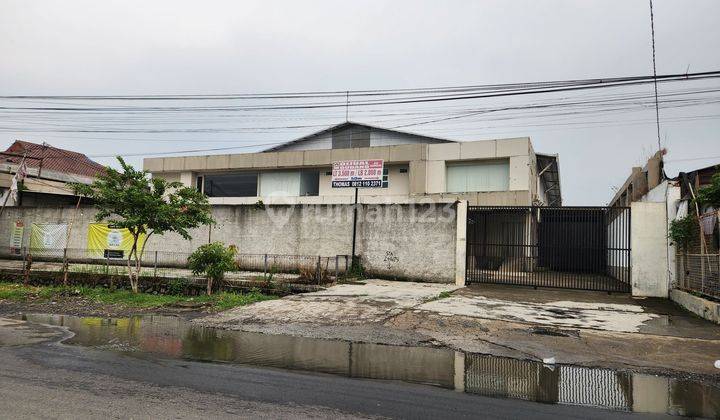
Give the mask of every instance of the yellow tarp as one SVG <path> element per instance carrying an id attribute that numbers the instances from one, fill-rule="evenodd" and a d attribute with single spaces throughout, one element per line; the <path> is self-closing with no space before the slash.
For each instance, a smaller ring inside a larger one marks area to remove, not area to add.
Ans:
<path id="1" fill-rule="evenodd" d="M 99 223 L 91 223 L 88 228 L 88 239 L 87 246 L 88 252 L 97 257 L 104 257 L 105 250 L 118 251 L 122 251 L 125 258 L 132 248 L 133 242 L 133 238 L 128 229 L 117 229 L 109 227 L 107 224 Z M 146 236 L 142 234 L 138 241 L 138 249 L 142 248 Z M 110 253 L 111 257 L 118 253 Z"/>

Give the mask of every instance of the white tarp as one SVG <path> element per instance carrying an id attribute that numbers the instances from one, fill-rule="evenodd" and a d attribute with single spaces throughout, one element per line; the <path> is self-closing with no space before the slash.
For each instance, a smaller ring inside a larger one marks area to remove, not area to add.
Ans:
<path id="1" fill-rule="evenodd" d="M 67 224 L 33 223 L 31 227 L 30 242 L 30 250 L 33 255 L 62 258 L 67 242 Z"/>

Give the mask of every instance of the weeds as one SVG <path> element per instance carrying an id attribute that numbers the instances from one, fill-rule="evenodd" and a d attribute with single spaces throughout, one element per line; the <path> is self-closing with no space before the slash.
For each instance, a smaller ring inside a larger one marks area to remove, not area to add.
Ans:
<path id="1" fill-rule="evenodd" d="M 168 285 L 168 293 L 174 295 L 180 295 L 186 293 L 187 290 L 190 284 L 188 280 L 181 278 L 177 278 L 169 280 Z"/>
<path id="2" fill-rule="evenodd" d="M 255 289 L 247 293 L 221 292 L 211 296 L 198 296 L 192 297 L 175 294 L 161 295 L 145 293 L 134 293 L 129 290 L 112 290 L 100 287 L 68 286 L 45 286 L 39 287 L 8 283 L 0 283 L 0 300 L 23 301 L 33 300 L 42 301 L 54 300 L 60 298 L 71 298 L 75 297 L 87 299 L 97 303 L 144 309 L 157 308 L 173 305 L 183 302 L 193 302 L 206 303 L 210 309 L 220 311 L 261 301 L 275 299 L 276 296 L 266 295 Z"/>
<path id="3" fill-rule="evenodd" d="M 349 270 L 346 276 L 354 278 L 361 279 L 365 278 L 365 270 L 359 257 L 356 256 L 352 258 L 352 262 Z"/>
<path id="4" fill-rule="evenodd" d="M 436 296 L 434 297 L 429 298 L 424 302 L 430 302 L 448 298 L 451 297 L 452 293 L 452 291 L 443 291 Z"/>

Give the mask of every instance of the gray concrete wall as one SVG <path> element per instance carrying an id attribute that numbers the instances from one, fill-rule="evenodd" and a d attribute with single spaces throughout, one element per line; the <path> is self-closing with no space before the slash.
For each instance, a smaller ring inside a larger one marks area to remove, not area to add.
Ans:
<path id="1" fill-rule="evenodd" d="M 192 240 L 188 241 L 175 234 L 151 237 L 145 250 L 180 253 L 189 253 L 210 240 L 236 245 L 242 254 L 281 254 L 319 256 L 350 255 L 352 245 L 352 205 L 308 205 L 304 206 L 213 206 L 213 215 L 217 223 L 213 228 L 203 227 L 191 231 Z M 362 256 L 362 263 L 370 275 L 435 282 L 453 283 L 456 276 L 456 216 L 454 204 L 429 205 L 364 205 L 359 212 L 357 240 L 357 254 Z M 16 220 L 22 220 L 26 227 L 22 246 L 29 245 L 30 227 L 32 223 L 69 223 L 75 218 L 67 248 L 86 249 L 88 225 L 94 222 L 95 209 L 83 206 L 76 214 L 73 207 L 60 208 L 7 208 L 0 226 L 0 246 L 6 249 L 10 246 L 11 230 Z"/>
<path id="2" fill-rule="evenodd" d="M 720 324 L 720 303 L 714 302 L 678 289 L 671 289 L 669 298 L 685 309 L 699 316 L 715 323 Z"/>
<path id="3" fill-rule="evenodd" d="M 665 203 L 641 202 L 634 202 L 631 206 L 632 215 L 631 236 L 632 296 L 647 296 L 667 298 L 669 292 L 667 243 L 666 234 L 666 210 Z"/>

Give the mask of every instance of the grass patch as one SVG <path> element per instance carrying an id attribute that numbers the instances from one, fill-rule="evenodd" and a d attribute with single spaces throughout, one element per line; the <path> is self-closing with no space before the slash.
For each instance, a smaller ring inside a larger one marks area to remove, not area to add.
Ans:
<path id="1" fill-rule="evenodd" d="M 450 291 L 443 291 L 438 295 L 438 299 L 443 299 L 448 298 L 451 296 L 452 292 Z"/>
<path id="2" fill-rule="evenodd" d="M 442 299 L 448 298 L 452 295 L 452 291 L 443 291 L 436 296 L 432 297 L 429 298 L 424 301 L 425 303 L 435 301 Z"/>
<path id="3" fill-rule="evenodd" d="M 102 304 L 108 304 L 141 309 L 158 308 L 188 302 L 207 304 L 211 310 L 221 311 L 265 300 L 275 299 L 276 296 L 266 295 L 256 290 L 245 293 L 220 292 L 211 296 L 203 295 L 190 297 L 177 294 L 165 295 L 142 293 L 133 293 L 129 290 L 111 290 L 106 288 L 77 286 L 78 287 L 52 286 L 24 286 L 20 284 L 8 283 L 0 283 L 0 300 L 25 301 L 31 300 L 40 301 L 46 301 L 64 298 L 81 297 Z"/>

